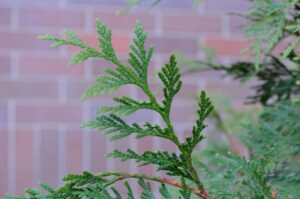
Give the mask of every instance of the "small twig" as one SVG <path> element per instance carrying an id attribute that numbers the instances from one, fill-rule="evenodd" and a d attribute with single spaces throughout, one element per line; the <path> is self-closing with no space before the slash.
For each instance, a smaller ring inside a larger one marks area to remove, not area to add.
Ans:
<path id="1" fill-rule="evenodd" d="M 182 183 L 176 180 L 164 178 L 165 177 L 149 176 L 142 174 L 133 174 L 121 172 L 110 172 L 112 173 L 99 174 L 99 176 L 104 176 L 102 175 L 109 176 L 115 176 L 117 177 L 110 182 L 106 184 L 106 187 L 111 185 L 118 181 L 119 181 L 130 178 L 145 179 L 174 186 L 180 188 L 182 188 Z M 206 192 L 202 190 L 197 189 L 190 186 L 186 185 L 186 188 L 190 190 L 196 195 L 202 198 L 203 199 L 210 199 L 210 198 Z"/>

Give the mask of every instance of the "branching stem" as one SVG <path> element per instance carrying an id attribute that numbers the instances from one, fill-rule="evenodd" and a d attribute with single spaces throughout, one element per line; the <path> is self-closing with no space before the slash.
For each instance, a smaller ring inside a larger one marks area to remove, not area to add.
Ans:
<path id="1" fill-rule="evenodd" d="M 164 178 L 166 177 L 149 176 L 142 174 L 135 174 L 120 172 L 109 172 L 111 173 L 107 173 L 103 174 L 107 177 L 108 176 L 115 176 L 115 178 L 108 183 L 107 182 L 106 187 L 110 186 L 118 181 L 120 181 L 131 178 L 142 179 L 144 179 L 154 181 L 161 183 L 171 185 L 180 188 L 182 188 L 182 183 L 176 180 L 172 179 Z M 186 188 L 190 190 L 196 195 L 202 198 L 203 199 L 210 199 L 210 198 L 207 193 L 203 190 L 200 190 L 187 185 Z M 102 175 L 100 172 L 99 176 L 101 177 Z"/>

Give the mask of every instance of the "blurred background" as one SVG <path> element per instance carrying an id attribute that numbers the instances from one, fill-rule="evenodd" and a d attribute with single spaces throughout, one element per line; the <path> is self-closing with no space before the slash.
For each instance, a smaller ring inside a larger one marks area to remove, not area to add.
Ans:
<path id="1" fill-rule="evenodd" d="M 56 188 L 61 182 L 61 177 L 70 172 L 78 173 L 84 170 L 95 172 L 106 170 L 117 170 L 152 173 L 154 168 L 136 168 L 132 163 L 121 163 L 115 160 L 105 158 L 105 153 L 115 148 L 122 149 L 132 148 L 139 151 L 164 148 L 171 151 L 175 150 L 172 144 L 153 139 L 144 139 L 139 142 L 129 139 L 110 143 L 101 133 L 78 128 L 80 122 L 94 117 L 96 108 L 111 103 L 111 96 L 107 95 L 87 101 L 80 101 L 80 94 L 108 64 L 100 60 L 90 60 L 78 66 L 68 66 L 68 61 L 76 49 L 70 48 L 49 49 L 50 43 L 36 39 L 38 35 L 47 33 L 62 36 L 65 29 L 73 29 L 85 42 L 97 47 L 97 37 L 94 24 L 95 18 L 99 18 L 113 30 L 113 43 L 116 51 L 122 60 L 126 60 L 128 48 L 136 20 L 140 20 L 149 34 L 148 44 L 154 44 L 155 50 L 150 69 L 152 90 L 157 90 L 160 84 L 155 77 L 155 69 L 159 69 L 167 60 L 171 52 L 182 51 L 187 59 L 205 59 L 205 54 L 199 49 L 199 45 L 215 48 L 217 63 L 227 63 L 248 58 L 240 52 L 248 45 L 243 39 L 242 25 L 243 21 L 240 17 L 229 15 L 230 12 L 245 12 L 248 6 L 247 1 L 235 0 L 205 0 L 197 10 L 193 10 L 193 0 L 164 0 L 148 12 L 144 11 L 148 5 L 144 4 L 121 16 L 115 14 L 124 7 L 125 0 L 0 0 L 0 196 L 4 196 L 6 192 L 21 194 L 26 187 L 37 187 L 38 182 L 43 181 Z M 233 107 L 238 110 L 245 109 L 244 98 L 250 94 L 249 85 L 243 86 L 229 78 L 222 78 L 222 74 L 216 72 L 209 71 L 185 75 L 183 78 L 184 90 L 175 98 L 172 119 L 181 137 L 190 131 L 197 103 L 195 99 L 201 89 L 205 89 L 211 93 L 220 92 L 229 96 Z M 129 121 L 162 123 L 159 117 L 149 112 L 139 112 L 133 117 L 128 118 Z M 116 95 L 125 95 L 138 98 L 143 96 L 136 87 L 117 90 Z"/>

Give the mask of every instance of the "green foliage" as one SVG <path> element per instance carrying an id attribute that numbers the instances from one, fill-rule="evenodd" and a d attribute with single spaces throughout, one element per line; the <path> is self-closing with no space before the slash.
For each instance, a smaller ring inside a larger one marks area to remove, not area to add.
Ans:
<path id="1" fill-rule="evenodd" d="M 202 169 L 208 177 L 203 181 L 211 192 L 212 196 L 226 198 L 272 198 L 271 192 L 276 191 L 277 199 L 292 198 L 297 198 L 299 191 L 296 187 L 300 186 L 299 169 L 300 145 L 299 140 L 300 140 L 298 131 L 300 123 L 299 124 L 300 103 L 286 102 L 279 102 L 273 107 L 267 108 L 261 116 L 257 126 L 249 125 L 247 128 L 248 133 L 241 135 L 241 139 L 249 149 L 250 153 L 250 159 L 246 159 L 231 153 L 215 154 L 215 148 L 202 153 L 202 158 L 204 155 L 209 163 L 208 165 L 201 164 Z M 214 166 L 217 166 L 218 173 L 215 173 Z"/>
<path id="2" fill-rule="evenodd" d="M 253 53 L 255 57 L 255 64 L 256 70 L 258 70 L 261 56 L 270 52 L 280 41 L 284 36 L 286 34 L 286 30 L 290 28 L 291 18 L 297 21 L 298 13 L 296 12 L 291 14 L 290 9 L 293 9 L 298 4 L 298 0 L 291 0 L 279 1 L 279 2 L 271 0 L 266 1 L 262 0 L 254 0 L 252 4 L 253 6 L 249 11 L 246 17 L 250 23 L 245 29 L 245 34 L 248 39 L 254 39 L 255 41 L 251 47 L 253 49 Z M 286 49 L 283 53 L 285 58 L 297 45 L 299 39 L 295 39 Z"/>
<path id="3" fill-rule="evenodd" d="M 188 179 L 193 180 L 192 174 L 190 172 L 183 155 L 179 156 L 179 157 L 174 153 L 171 154 L 166 151 L 159 151 L 157 152 L 147 151 L 140 155 L 129 149 L 127 152 L 122 152 L 117 150 L 109 154 L 108 153 L 108 157 L 118 158 L 122 161 L 131 160 L 129 159 L 135 160 L 138 164 L 139 162 L 139 166 L 144 166 L 152 164 L 157 165 L 157 171 L 166 171 L 168 175 L 173 176 L 179 176 L 184 177 Z"/>
<path id="4" fill-rule="evenodd" d="M 133 85 L 139 88 L 148 98 L 143 101 L 124 96 L 113 99 L 116 106 L 104 106 L 97 110 L 97 118 L 83 123 L 82 127 L 95 129 L 111 136 L 111 140 L 123 139 L 134 134 L 137 139 L 149 136 L 154 136 L 171 141 L 178 149 L 178 153 L 171 153 L 167 151 L 146 151 L 141 154 L 129 149 L 125 152 L 116 150 L 107 155 L 112 158 L 118 158 L 122 161 L 133 160 L 140 166 L 155 165 L 157 171 L 163 171 L 169 176 L 176 178 L 181 178 L 181 183 L 175 180 L 141 174 L 134 174 L 118 172 L 105 172 L 94 174 L 87 172 L 80 174 L 69 174 L 63 178 L 64 184 L 56 190 L 42 183 L 43 192 L 36 189 L 27 189 L 25 196 L 7 196 L 12 199 L 52 199 L 67 198 L 74 199 L 81 198 L 118 199 L 123 198 L 134 199 L 136 195 L 127 181 L 123 182 L 127 190 L 127 195 L 119 191 L 113 186 L 117 182 L 132 178 L 138 180 L 138 184 L 143 190 L 139 197 L 143 199 L 154 199 L 155 195 L 148 181 L 153 181 L 160 184 L 159 192 L 161 198 L 173 198 L 165 184 L 177 187 L 180 198 L 189 199 L 194 195 L 205 199 L 214 198 L 230 199 L 234 198 L 267 199 L 275 198 L 274 193 L 277 199 L 295 199 L 300 195 L 299 188 L 300 184 L 299 163 L 300 143 L 299 130 L 300 105 L 297 99 L 292 101 L 291 97 L 298 97 L 300 81 L 299 58 L 296 49 L 299 42 L 299 34 L 300 28 L 298 24 L 300 7 L 299 0 L 272 1 L 254 0 L 252 8 L 245 18 L 249 20 L 249 26 L 245 28 L 246 36 L 255 41 L 251 47 L 255 58 L 255 62 L 238 62 L 229 66 L 216 64 L 213 59 L 214 55 L 211 51 L 204 48 L 208 61 L 191 61 L 186 63 L 201 66 L 201 70 L 211 69 L 223 71 L 232 76 L 243 81 L 255 76 L 261 81 L 255 88 L 256 94 L 250 98 L 251 102 L 259 102 L 264 105 L 268 105 L 259 119 L 259 123 L 253 122 L 246 127 L 246 133 L 237 135 L 243 142 L 249 153 L 244 157 L 230 152 L 228 146 L 209 147 L 201 152 L 201 157 L 196 160 L 201 172 L 201 180 L 192 158 L 194 149 L 204 138 L 203 132 L 206 126 L 205 120 L 213 111 L 214 107 L 204 91 L 200 95 L 199 106 L 196 123 L 192 130 L 192 135 L 180 141 L 170 118 L 173 99 L 180 90 L 182 84 L 178 65 L 174 55 L 170 56 L 169 62 L 158 72 L 158 76 L 162 83 L 163 99 L 158 99 L 151 90 L 148 83 L 148 68 L 153 52 L 153 47 L 145 48 L 147 35 L 139 21 L 136 25 L 126 65 L 120 62 L 113 48 L 111 40 L 112 32 L 101 21 L 96 20 L 99 48 L 95 49 L 85 43 L 71 31 L 66 31 L 67 38 L 65 39 L 50 35 L 41 36 L 40 39 L 54 41 L 52 47 L 67 45 L 79 47 L 80 51 L 71 59 L 70 64 L 78 64 L 92 57 L 100 58 L 110 62 L 115 68 L 105 68 L 105 74 L 99 75 L 94 85 L 90 86 L 81 98 L 86 99 L 104 93 L 115 92 L 120 86 Z M 163 127 L 146 121 L 142 124 L 135 123 L 129 124 L 123 117 L 144 109 L 158 113 L 164 122 Z M 293 40 L 282 53 L 281 57 L 270 55 L 279 42 L 288 36 L 292 36 Z M 228 130 L 217 112 L 213 112 L 218 126 L 222 130 Z M 125 11 L 140 3 L 140 0 L 128 0 Z M 158 4 L 159 0 L 152 5 Z"/>
<path id="5" fill-rule="evenodd" d="M 206 126 L 204 123 L 204 121 L 209 115 L 212 111 L 214 107 L 213 106 L 209 98 L 205 96 L 207 95 L 206 94 L 203 90 L 200 95 L 199 110 L 197 111 L 198 117 L 196 124 L 193 128 L 192 133 L 192 137 L 187 137 L 183 146 L 188 153 L 189 154 L 191 154 L 196 145 L 204 138 L 203 134 L 201 134 L 204 129 Z"/>
<path id="6" fill-rule="evenodd" d="M 208 48 L 201 48 L 202 52 L 206 55 L 206 60 L 186 60 L 181 54 L 179 61 L 180 65 L 185 65 L 185 74 L 193 72 L 211 70 L 223 71 L 226 74 L 244 82 L 251 79 L 258 79 L 257 85 L 253 86 L 255 94 L 248 98 L 248 102 L 253 103 L 259 102 L 264 105 L 268 105 L 274 102 L 291 98 L 292 97 L 298 97 L 300 93 L 300 84 L 299 53 L 298 48 L 300 32 L 299 21 L 300 2 L 297 0 L 269 1 L 261 0 L 252 1 L 252 7 L 246 15 L 245 19 L 248 25 L 244 28 L 246 38 L 252 41 L 252 46 L 247 49 L 254 53 L 255 61 L 238 61 L 228 65 L 218 64 L 214 61 L 214 54 L 212 50 Z M 288 38 L 291 42 L 285 48 L 278 57 L 278 52 L 274 51 L 275 48 L 284 43 Z"/>
<path id="7" fill-rule="evenodd" d="M 180 77 L 179 69 L 174 55 L 170 55 L 169 62 L 157 73 L 163 85 L 163 93 L 164 97 L 161 101 L 157 99 L 149 87 L 148 80 L 148 66 L 152 56 L 153 50 L 152 46 L 146 49 L 145 44 L 147 36 L 141 24 L 138 21 L 134 29 L 135 35 L 130 46 L 130 51 L 128 57 L 128 64 L 124 64 L 120 62 L 113 48 L 111 40 L 111 30 L 106 27 L 101 21 L 96 20 L 96 24 L 99 44 L 99 49 L 94 49 L 86 44 L 70 30 L 66 32 L 68 38 L 64 39 L 49 35 L 41 36 L 40 39 L 54 41 L 53 47 L 65 45 L 71 45 L 79 47 L 82 50 L 69 62 L 72 64 L 80 63 L 90 57 L 95 57 L 103 59 L 110 62 L 114 65 L 114 69 L 108 68 L 105 69 L 105 74 L 101 74 L 96 80 L 97 83 L 89 87 L 82 96 L 83 100 L 104 93 L 112 92 L 123 86 L 131 84 L 137 86 L 149 99 L 142 101 L 125 96 L 112 99 L 118 104 L 114 106 L 104 106 L 98 110 L 96 119 L 88 121 L 82 124 L 82 127 L 95 129 L 107 134 L 111 134 L 111 140 L 121 139 L 135 134 L 137 139 L 148 136 L 154 136 L 172 141 L 178 148 L 179 154 L 162 151 L 147 151 L 142 154 L 139 154 L 129 148 L 127 152 L 115 151 L 109 154 L 108 157 L 119 158 L 123 161 L 132 159 L 139 163 L 139 166 L 151 165 L 157 165 L 157 171 L 164 171 L 170 176 L 182 177 L 182 185 L 176 184 L 174 185 L 181 188 L 180 193 L 184 199 L 190 198 L 193 189 L 199 189 L 203 195 L 207 195 L 195 169 L 192 163 L 191 155 L 196 145 L 204 138 L 202 132 L 206 126 L 204 122 L 212 110 L 213 106 L 204 91 L 201 93 L 198 113 L 199 117 L 193 129 L 193 133 L 192 137 L 188 137 L 185 142 L 180 142 L 174 129 L 170 117 L 170 113 L 173 99 L 180 89 L 182 84 Z M 153 176 L 146 176 L 142 174 L 132 174 L 113 172 L 107 173 L 93 174 L 85 172 L 81 175 L 70 174 L 64 178 L 65 184 L 61 187 L 55 190 L 43 185 L 42 187 L 48 192 L 45 194 L 34 189 L 27 190 L 27 198 L 106 198 L 108 199 L 113 198 L 117 199 L 122 198 L 121 193 L 113 187 L 114 183 L 129 178 L 137 178 L 139 186 L 144 190 L 140 197 L 146 199 L 155 198 L 149 183 L 146 183 L 143 179 L 155 181 L 162 183 L 169 183 L 165 179 Z M 134 114 L 137 110 L 147 109 L 158 113 L 165 123 L 164 127 L 144 121 L 144 124 L 133 123 L 129 124 L 122 117 L 126 115 Z M 170 195 L 165 186 L 161 185 L 160 191 L 163 197 L 169 197 Z M 128 183 L 124 183 L 128 191 L 127 198 L 134 198 L 134 195 Z M 192 182 L 196 187 L 186 187 L 184 177 Z"/>
<path id="8" fill-rule="evenodd" d="M 171 56 L 170 59 L 169 64 L 166 64 L 158 74 L 158 75 L 164 86 L 163 90 L 164 96 L 164 100 L 163 98 L 162 102 L 164 106 L 163 108 L 166 113 L 168 114 L 170 113 L 171 105 L 173 98 L 179 91 L 181 88 L 182 83 L 180 80 L 179 67 L 178 69 L 177 64 L 175 60 L 175 56 Z"/>
<path id="9" fill-rule="evenodd" d="M 299 96 L 300 92 L 300 87 L 298 82 L 300 78 L 300 67 L 288 68 L 283 61 L 271 55 L 268 60 L 262 65 L 263 69 L 256 73 L 254 64 L 250 62 L 238 62 L 233 64 L 229 67 L 221 66 L 215 68 L 218 70 L 222 70 L 235 78 L 243 81 L 243 79 L 248 78 L 254 74 L 260 83 L 252 88 L 256 91 L 254 95 L 248 98 L 250 103 L 254 103 L 259 102 L 264 105 L 270 104 L 274 102 L 289 99 L 293 96 Z"/>

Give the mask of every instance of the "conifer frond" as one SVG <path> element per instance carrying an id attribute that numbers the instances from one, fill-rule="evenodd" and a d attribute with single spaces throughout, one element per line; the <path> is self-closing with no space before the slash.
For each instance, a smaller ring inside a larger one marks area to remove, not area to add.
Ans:
<path id="1" fill-rule="evenodd" d="M 128 60 L 128 62 L 135 71 L 136 73 L 139 77 L 140 81 L 144 83 L 145 87 L 147 83 L 147 72 L 148 66 L 152 57 L 153 51 L 153 46 L 150 46 L 148 50 L 145 48 L 145 44 L 147 37 L 147 33 L 143 31 L 145 30 L 140 22 L 137 22 L 135 28 L 134 33 L 135 31 L 135 38 L 133 38 L 132 43 L 130 46 L 130 50 Z"/>
<path id="2" fill-rule="evenodd" d="M 111 136 L 111 140 L 115 140 L 123 138 L 128 136 L 134 133 L 138 133 L 143 131 L 144 129 L 141 128 L 138 124 L 134 123 L 130 125 L 128 124 L 122 119 L 118 116 L 114 114 L 110 114 L 108 115 L 102 115 L 93 120 L 83 123 L 81 127 L 84 128 L 90 128 L 99 130 L 106 134 L 110 134 L 114 133 L 115 134 Z"/>
<path id="3" fill-rule="evenodd" d="M 202 133 L 203 129 L 207 126 L 206 125 L 204 122 L 204 121 L 209 115 L 212 111 L 214 107 L 213 106 L 211 100 L 207 97 L 205 92 L 203 90 L 200 95 L 199 110 L 197 111 L 198 117 L 197 121 L 195 126 L 193 126 L 192 135 L 192 137 L 187 137 L 183 146 L 189 154 L 191 154 L 194 148 L 204 137 Z"/>
<path id="4" fill-rule="evenodd" d="M 106 27 L 104 23 L 103 23 L 98 19 L 96 19 L 96 28 L 98 35 L 98 40 L 99 44 L 98 45 L 101 51 L 103 58 L 104 59 L 110 61 L 115 64 L 117 65 L 121 63 L 120 62 L 117 57 L 113 48 L 111 34 L 112 34 L 111 30 Z"/>
<path id="5" fill-rule="evenodd" d="M 147 122 L 144 123 L 144 128 L 139 125 L 140 124 L 135 123 L 131 124 L 127 124 L 125 121 L 115 114 L 109 114 L 107 115 L 102 115 L 98 117 L 94 120 L 92 120 L 85 122 L 80 126 L 83 128 L 88 128 L 95 129 L 101 131 L 105 134 L 113 134 L 110 139 L 112 140 L 116 140 L 124 138 L 129 136 L 133 134 L 136 134 L 136 138 L 141 138 L 149 136 L 155 136 L 167 139 L 174 141 L 174 136 L 167 128 L 163 128 L 157 125 L 154 125 Z"/>
<path id="6" fill-rule="evenodd" d="M 127 152 L 123 152 L 116 150 L 111 153 L 108 154 L 108 157 L 117 158 L 119 158 L 121 161 L 134 160 L 138 163 L 139 166 L 144 166 L 152 164 L 157 165 L 157 171 L 167 171 L 167 174 L 173 176 L 180 176 L 185 177 L 189 179 L 192 179 L 191 175 L 186 164 L 186 162 L 183 156 L 179 156 L 179 158 L 175 153 L 169 154 L 168 152 L 164 151 L 156 151 L 158 152 L 146 151 L 140 155 L 135 152 L 132 150 L 128 149 Z"/>
<path id="7" fill-rule="evenodd" d="M 146 109 L 150 110 L 154 110 L 153 104 L 149 102 L 145 101 L 141 101 L 135 100 L 131 98 L 123 96 L 123 97 L 112 99 L 116 102 L 120 104 L 119 105 L 113 106 L 104 106 L 102 107 L 96 112 L 97 114 L 108 113 L 108 114 L 113 113 L 121 115 L 128 115 L 133 113 L 139 110 Z"/>
<path id="8" fill-rule="evenodd" d="M 180 79 L 179 69 L 174 55 L 171 55 L 169 61 L 169 63 L 165 65 L 162 69 L 158 74 L 158 75 L 164 86 L 163 90 L 164 96 L 164 100 L 163 98 L 162 102 L 164 106 L 164 111 L 168 114 L 169 114 L 171 106 L 172 101 L 174 96 L 178 93 L 181 87 L 182 83 L 182 81 Z"/>
<path id="9" fill-rule="evenodd" d="M 74 55 L 74 56 L 69 62 L 70 65 L 78 64 L 81 63 L 91 57 L 101 57 L 103 56 L 102 53 L 83 42 L 75 33 L 69 30 L 66 30 L 65 33 L 66 34 L 68 38 L 66 39 L 65 39 L 51 35 L 48 34 L 39 36 L 38 38 L 44 40 L 53 41 L 54 43 L 49 47 L 57 47 L 65 45 L 75 46 L 80 48 L 82 50 L 81 51 Z"/>

